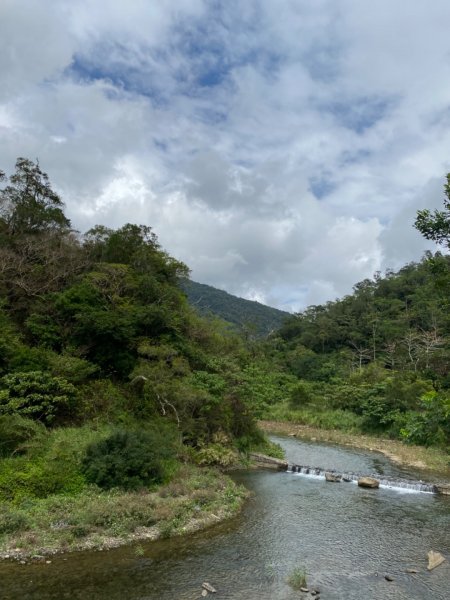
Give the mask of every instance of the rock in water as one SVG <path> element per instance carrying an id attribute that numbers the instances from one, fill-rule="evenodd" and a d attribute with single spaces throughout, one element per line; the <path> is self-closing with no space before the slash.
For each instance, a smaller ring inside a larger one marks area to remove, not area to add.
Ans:
<path id="1" fill-rule="evenodd" d="M 208 591 L 205 589 L 203 589 L 202 592 L 202 597 L 206 597 L 208 595 Z"/>
<path id="2" fill-rule="evenodd" d="M 341 478 L 341 476 L 342 475 L 329 472 L 325 472 L 325 478 L 327 482 L 340 482 Z"/>
<path id="3" fill-rule="evenodd" d="M 394 581 L 393 577 L 387 574 L 385 576 L 385 580 L 389 582 L 390 582 Z"/>
<path id="4" fill-rule="evenodd" d="M 372 477 L 362 477 L 358 479 L 358 486 L 366 488 L 379 488 L 380 482 L 376 479 Z"/>
<path id="5" fill-rule="evenodd" d="M 441 564 L 445 561 L 445 557 L 441 554 L 439 552 L 435 552 L 431 550 L 431 551 L 428 552 L 428 565 L 427 569 L 432 570 Z"/>
<path id="6" fill-rule="evenodd" d="M 204 582 L 202 585 L 203 588 L 208 592 L 212 593 L 216 593 L 217 591 L 214 587 L 207 582 Z"/>

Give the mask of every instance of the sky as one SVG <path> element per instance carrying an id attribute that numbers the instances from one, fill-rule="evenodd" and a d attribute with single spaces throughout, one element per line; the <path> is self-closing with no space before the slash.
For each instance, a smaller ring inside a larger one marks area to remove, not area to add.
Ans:
<path id="1" fill-rule="evenodd" d="M 17 156 L 37 159 L 66 204 L 66 212 L 76 229 L 83 232 L 100 223 L 116 229 L 128 222 L 151 225 L 164 249 L 190 266 L 192 279 L 292 312 L 347 295 L 357 281 L 420 259 L 429 245 L 412 226 L 417 209 L 442 207 L 445 175 L 450 169 L 450 6 L 447 0 L 228 0 L 0 0 L 0 169 L 11 175 Z"/>

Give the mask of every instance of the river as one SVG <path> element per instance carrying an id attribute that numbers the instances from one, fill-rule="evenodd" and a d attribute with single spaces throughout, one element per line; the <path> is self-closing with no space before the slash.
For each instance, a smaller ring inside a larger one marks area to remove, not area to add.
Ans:
<path id="1" fill-rule="evenodd" d="M 233 476 L 254 493 L 241 515 L 233 520 L 192 536 L 121 548 L 107 552 L 81 553 L 53 557 L 51 564 L 31 564 L 23 565 L 4 563 L 0 565 L 0 599 L 5 600 L 79 600 L 192 600 L 201 598 L 202 584 L 205 580 L 217 589 L 216 600 L 289 600 L 314 597 L 292 590 L 287 583 L 288 576 L 296 566 L 306 570 L 308 587 L 320 589 L 320 599 L 411 600 L 418 599 L 448 600 L 450 592 L 450 497 L 389 489 L 367 490 L 350 483 L 331 483 L 294 473 L 255 471 L 238 473 Z M 289 462 L 341 470 L 417 479 L 425 475 L 393 465 L 387 458 L 375 453 L 278 437 L 273 439 L 284 447 Z M 431 549 L 441 552 L 448 560 L 431 572 L 426 571 L 427 553 Z M 406 573 L 407 568 L 417 569 L 417 574 Z M 387 573 L 394 581 L 385 580 Z"/>

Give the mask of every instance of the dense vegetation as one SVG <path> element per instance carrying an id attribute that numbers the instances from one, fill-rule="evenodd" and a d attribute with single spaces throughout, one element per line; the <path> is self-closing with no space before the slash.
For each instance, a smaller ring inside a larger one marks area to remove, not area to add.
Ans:
<path id="1" fill-rule="evenodd" d="M 185 292 L 191 305 L 204 315 L 215 315 L 233 325 L 246 336 L 264 337 L 279 329 L 290 313 L 273 308 L 257 302 L 240 298 L 208 285 L 198 283 L 189 279 L 183 279 L 180 284 Z"/>
<path id="2" fill-rule="evenodd" d="M 266 346 L 266 354 L 287 373 L 295 378 L 295 384 L 291 379 L 289 400 L 278 403 L 264 413 L 273 418 L 286 418 L 325 427 L 386 434 L 417 444 L 441 446 L 448 449 L 450 441 L 450 257 L 437 252 L 427 254 L 421 262 L 408 264 L 397 272 L 376 273 L 373 279 L 367 279 L 355 285 L 352 294 L 334 302 L 311 307 L 287 320 Z M 416 226 L 426 237 L 450 248 L 450 179 L 449 175 L 444 211 L 419 211 Z"/>
<path id="3" fill-rule="evenodd" d="M 62 202 L 39 165 L 25 159 L 18 159 L 15 172 L 9 179 L 2 175 L 4 186 L 0 193 L 0 448 L 0 500 L 14 501 L 26 496 L 44 497 L 55 493 L 78 493 L 92 483 L 102 488 L 119 487 L 131 489 L 169 481 L 182 461 L 229 464 L 236 458 L 237 450 L 247 450 L 251 444 L 264 443 L 248 404 L 248 391 L 241 381 L 251 379 L 247 372 L 253 355 L 242 339 L 220 322 L 200 317 L 189 305 L 177 282 L 188 275 L 187 267 L 163 251 L 150 227 L 128 224 L 116 230 L 97 225 L 83 236 L 72 230 Z"/>

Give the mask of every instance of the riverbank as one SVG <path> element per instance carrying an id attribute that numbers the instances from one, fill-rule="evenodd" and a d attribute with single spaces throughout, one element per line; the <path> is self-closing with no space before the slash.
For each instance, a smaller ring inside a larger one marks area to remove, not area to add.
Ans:
<path id="1" fill-rule="evenodd" d="M 209 527 L 238 514 L 248 494 L 244 488 L 235 484 L 230 478 L 217 470 L 187 465 L 172 482 L 154 491 L 124 492 L 117 490 L 103 492 L 93 487 L 73 496 L 55 495 L 42 499 L 27 499 L 17 504 L 2 503 L 1 507 L 0 524 L 0 559 L 14 559 L 19 561 L 44 560 L 58 553 L 85 550 L 106 550 L 141 540 L 154 540 L 185 534 Z"/>
<path id="2" fill-rule="evenodd" d="M 266 433 L 289 435 L 312 441 L 333 443 L 382 453 L 395 463 L 406 466 L 433 471 L 450 481 L 450 456 L 441 450 L 419 446 L 407 445 L 397 440 L 393 440 L 360 434 L 352 434 L 337 430 L 327 430 L 291 422 L 271 421 L 259 421 L 259 427 Z"/>

